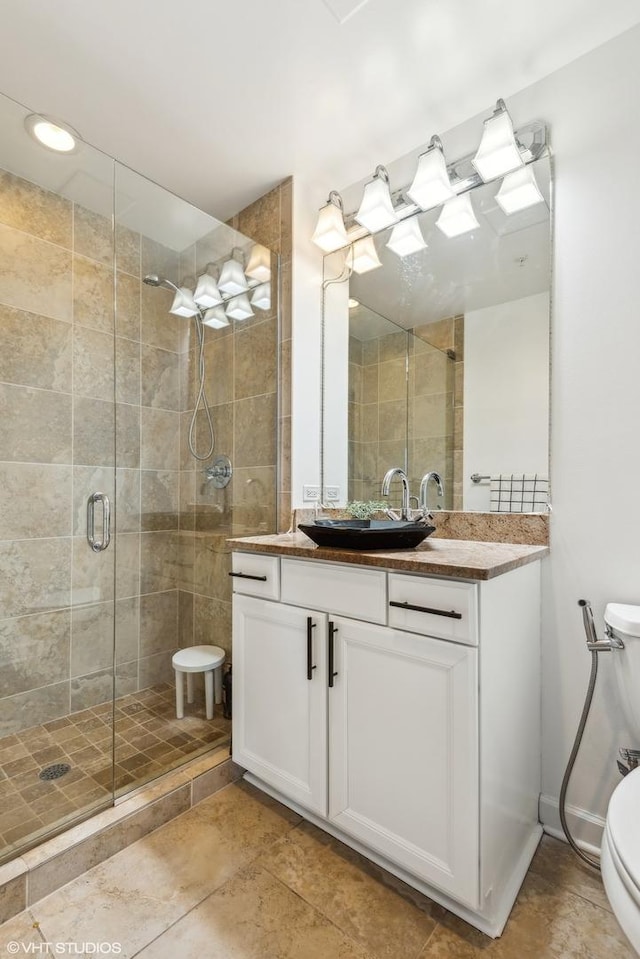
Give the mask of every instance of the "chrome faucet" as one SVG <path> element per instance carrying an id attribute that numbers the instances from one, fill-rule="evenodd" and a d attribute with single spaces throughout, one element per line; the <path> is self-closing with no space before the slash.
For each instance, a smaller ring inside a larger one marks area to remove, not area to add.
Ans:
<path id="1" fill-rule="evenodd" d="M 389 469 L 384 477 L 382 484 L 381 493 L 385 498 L 389 495 L 391 480 L 397 475 L 401 480 L 403 488 L 401 518 L 403 520 L 410 520 L 410 502 L 409 483 L 405 471 L 397 467 Z"/>
<path id="2" fill-rule="evenodd" d="M 420 506 L 425 513 L 428 512 L 427 496 L 429 483 L 432 481 L 436 483 L 439 497 L 444 497 L 444 488 L 442 480 L 439 474 L 433 470 L 425 474 L 421 481 L 419 499 Z"/>

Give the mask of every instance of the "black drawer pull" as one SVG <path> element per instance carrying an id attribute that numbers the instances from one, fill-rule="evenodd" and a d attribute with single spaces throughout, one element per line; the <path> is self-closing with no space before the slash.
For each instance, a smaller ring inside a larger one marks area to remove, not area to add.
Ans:
<path id="1" fill-rule="evenodd" d="M 313 675 L 313 671 L 317 666 L 312 664 L 313 654 L 313 630 L 316 626 L 311 617 L 307 617 L 307 679 L 312 681 Z"/>
<path id="2" fill-rule="evenodd" d="M 453 610 L 447 611 L 411 604 L 407 602 L 402 602 L 390 601 L 389 605 L 393 607 L 421 612 L 459 620 L 463 619 L 461 614 Z"/>
<path id="3" fill-rule="evenodd" d="M 334 635 L 339 631 L 332 621 L 329 621 L 328 626 L 328 685 L 331 689 L 334 685 L 334 677 L 338 675 L 338 671 L 334 671 Z"/>
<path id="4" fill-rule="evenodd" d="M 255 575 L 247 574 L 240 572 L 229 572 L 229 576 L 239 578 L 257 581 L 266 582 L 267 580 L 267 575 Z"/>

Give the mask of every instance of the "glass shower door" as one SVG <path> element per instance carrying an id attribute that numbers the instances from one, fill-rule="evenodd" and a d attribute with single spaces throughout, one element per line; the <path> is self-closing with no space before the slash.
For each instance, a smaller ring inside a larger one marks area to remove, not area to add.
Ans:
<path id="1" fill-rule="evenodd" d="M 94 550 L 87 540 L 87 503 L 92 494 L 114 499 L 115 445 L 113 255 L 113 161 L 83 144 L 70 156 L 54 155 L 28 136 L 24 123 L 28 111 L 3 98 L 0 102 L 0 770 L 0 859 L 5 858 L 113 801 L 113 692 L 115 549 Z M 102 541 L 102 501 L 95 504 L 96 537 Z"/>

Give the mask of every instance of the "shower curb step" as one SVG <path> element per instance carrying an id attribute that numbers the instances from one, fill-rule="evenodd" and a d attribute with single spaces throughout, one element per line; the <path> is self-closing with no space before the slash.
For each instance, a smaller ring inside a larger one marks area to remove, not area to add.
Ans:
<path id="1" fill-rule="evenodd" d="M 178 769 L 168 773 L 119 800 L 112 806 L 95 814 L 0 867 L 0 924 L 6 921 L 88 870 L 192 807 L 225 786 L 241 778 L 245 771 L 230 759 L 227 745 Z"/>

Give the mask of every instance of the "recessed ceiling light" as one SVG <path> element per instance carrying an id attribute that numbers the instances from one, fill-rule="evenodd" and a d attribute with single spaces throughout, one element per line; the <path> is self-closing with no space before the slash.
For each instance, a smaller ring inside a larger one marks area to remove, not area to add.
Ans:
<path id="1" fill-rule="evenodd" d="M 25 127 L 30 136 L 47 149 L 57 152 L 67 154 L 75 152 L 78 147 L 79 134 L 68 125 L 43 115 L 31 114 L 24 121 Z"/>
<path id="2" fill-rule="evenodd" d="M 348 303 L 348 305 L 349 309 L 353 309 L 357 308 L 360 304 L 360 303 L 361 302 L 354 298 L 349 298 Z"/>

